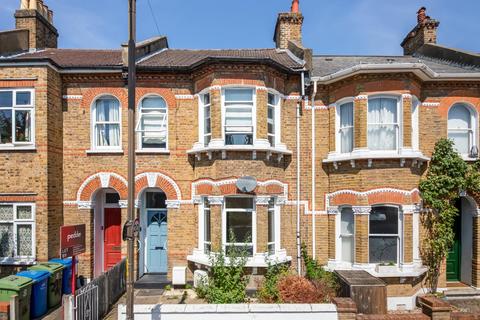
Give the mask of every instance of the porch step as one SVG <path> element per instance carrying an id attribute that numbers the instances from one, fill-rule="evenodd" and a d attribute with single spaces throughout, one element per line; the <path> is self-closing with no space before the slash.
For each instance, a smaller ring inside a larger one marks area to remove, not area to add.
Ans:
<path id="1" fill-rule="evenodd" d="M 467 299 L 480 299 L 480 290 L 474 289 L 476 288 L 467 287 L 463 287 L 461 288 L 449 288 L 445 291 L 444 292 L 446 300 Z"/>
<path id="2" fill-rule="evenodd" d="M 168 280 L 167 275 L 168 274 L 146 274 L 143 276 L 138 280 L 134 283 L 134 288 L 137 289 L 164 289 L 166 285 L 171 285 L 171 281 Z"/>

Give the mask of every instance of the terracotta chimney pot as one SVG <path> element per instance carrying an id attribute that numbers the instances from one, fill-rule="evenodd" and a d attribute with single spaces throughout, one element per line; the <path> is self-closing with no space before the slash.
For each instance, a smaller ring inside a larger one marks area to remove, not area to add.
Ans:
<path id="1" fill-rule="evenodd" d="M 294 0 L 292 1 L 291 12 L 294 13 L 299 13 L 300 9 L 299 11 L 299 0 Z"/>
<path id="2" fill-rule="evenodd" d="M 426 9 L 425 7 L 421 7 L 417 13 L 417 23 L 419 24 L 423 24 L 427 17 L 426 16 Z"/>

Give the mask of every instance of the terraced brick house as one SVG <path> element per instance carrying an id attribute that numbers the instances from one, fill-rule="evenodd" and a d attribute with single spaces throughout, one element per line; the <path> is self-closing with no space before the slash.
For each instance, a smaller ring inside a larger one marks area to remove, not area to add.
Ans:
<path id="1" fill-rule="evenodd" d="M 136 275 L 139 280 L 149 274 L 163 274 L 170 280 L 174 267 L 186 267 L 190 280 L 195 270 L 208 268 L 210 253 L 248 243 L 248 272 L 262 275 L 268 262 L 297 264 L 297 227 L 310 255 L 331 269 L 365 270 L 386 282 L 389 308 L 413 307 L 425 271 L 420 256 L 421 237 L 419 180 L 426 172 L 435 141 L 441 137 L 450 137 L 466 161 L 474 161 L 478 155 L 480 92 L 480 56 L 437 44 L 438 21 L 426 16 L 424 7 L 418 11 L 416 25 L 402 43 L 404 56 L 317 56 L 302 44 L 303 17 L 295 0 L 289 12 L 279 14 L 274 33 L 274 47 L 266 49 L 219 50 L 179 50 L 170 48 L 166 37 L 157 37 L 137 44 L 136 195 L 136 208 L 142 230 L 136 248 Z M 0 173 L 4 183 L 0 184 L 0 260 L 2 273 L 59 255 L 58 233 L 61 225 L 84 223 L 87 228 L 87 253 L 80 256 L 80 274 L 91 279 L 109 268 L 126 255 L 126 244 L 121 239 L 121 227 L 126 219 L 127 193 L 127 92 L 124 74 L 126 47 L 114 50 L 57 49 L 58 33 L 53 23 L 53 14 L 41 0 L 23 0 L 15 14 L 16 30 L 0 32 Z M 457 224 L 457 243 L 446 264 L 440 287 L 450 280 L 480 287 L 479 199 L 466 194 L 459 197 L 460 217 Z M 251 191 L 237 187 L 254 184 Z M 236 237 L 233 243 L 228 235 L 231 231 Z"/>

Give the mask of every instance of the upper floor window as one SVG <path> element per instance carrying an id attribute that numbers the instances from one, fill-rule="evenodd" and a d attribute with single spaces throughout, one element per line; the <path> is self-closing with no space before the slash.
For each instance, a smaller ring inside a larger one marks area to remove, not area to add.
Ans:
<path id="1" fill-rule="evenodd" d="M 419 145 L 419 111 L 420 101 L 414 95 L 412 98 L 412 108 L 411 112 L 412 114 L 411 118 L 412 122 L 412 137 L 411 135 L 412 142 L 412 146 L 413 150 L 419 150 L 420 146 Z"/>
<path id="2" fill-rule="evenodd" d="M 211 97 L 210 93 L 206 93 L 206 94 L 201 95 L 201 107 L 200 111 L 201 115 L 201 118 L 203 118 L 203 124 L 200 136 L 202 138 L 203 136 L 203 142 L 204 146 L 208 146 L 211 140 L 212 135 L 211 126 Z"/>
<path id="3" fill-rule="evenodd" d="M 105 96 L 96 100 L 94 105 L 92 119 L 93 117 L 93 132 L 92 136 L 93 147 L 96 149 L 121 149 L 121 120 L 119 100 L 112 96 Z"/>
<path id="4" fill-rule="evenodd" d="M 254 123 L 254 94 L 253 89 L 236 88 L 232 89 L 224 89 L 224 105 L 225 125 L 224 129 L 225 137 L 225 143 L 228 145 L 253 145 Z"/>
<path id="5" fill-rule="evenodd" d="M 17 89 L 13 90 L 0 90 L 0 147 L 5 146 L 15 146 L 30 145 L 34 143 L 34 103 L 33 90 L 25 89 Z"/>
<path id="6" fill-rule="evenodd" d="M 269 143 L 273 148 L 279 141 L 280 127 L 277 125 L 279 122 L 280 111 L 278 107 L 279 103 L 279 97 L 272 93 L 268 93 L 267 121 L 267 131 Z"/>
<path id="7" fill-rule="evenodd" d="M 399 124 L 399 112 L 398 108 L 399 102 L 398 98 L 382 97 L 375 97 L 373 98 L 369 98 L 368 103 L 368 139 L 368 148 L 371 150 L 396 150 L 399 146 L 400 127 Z"/>
<path id="8" fill-rule="evenodd" d="M 354 130 L 353 109 L 353 102 L 347 102 L 349 103 L 344 103 L 340 105 L 338 110 L 339 120 L 339 135 L 340 153 L 349 153 L 353 151 Z"/>
<path id="9" fill-rule="evenodd" d="M 34 258 L 35 246 L 35 232 L 34 228 L 35 222 L 34 217 L 35 213 L 33 204 L 25 204 L 21 203 L 15 204 L 10 204 L 0 203 L 0 262 L 11 259 L 17 259 Z"/>
<path id="10" fill-rule="evenodd" d="M 399 209 L 395 207 L 385 206 L 376 206 L 378 207 L 373 207 L 369 216 L 369 259 L 370 263 L 397 263 L 399 254 Z"/>
<path id="11" fill-rule="evenodd" d="M 136 128 L 136 132 L 138 133 L 139 147 L 142 149 L 160 149 L 164 150 L 167 149 L 168 123 L 168 110 L 166 102 L 162 97 L 157 96 L 145 97 L 142 101 L 141 101 L 138 120 Z"/>
<path id="12" fill-rule="evenodd" d="M 448 115 L 448 138 L 454 141 L 454 146 L 459 153 L 464 154 L 468 154 L 472 148 L 475 144 L 475 116 L 473 112 L 466 105 L 462 104 L 456 104 L 450 108 Z"/>

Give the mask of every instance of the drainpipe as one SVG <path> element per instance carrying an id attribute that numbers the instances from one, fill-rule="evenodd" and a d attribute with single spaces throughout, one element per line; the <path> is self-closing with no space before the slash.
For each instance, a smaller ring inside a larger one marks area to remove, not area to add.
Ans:
<path id="1" fill-rule="evenodd" d="M 301 101 L 297 103 L 296 126 L 296 144 L 297 162 L 296 185 L 297 193 L 296 197 L 297 203 L 296 234 L 297 256 L 297 271 L 298 275 L 302 275 L 301 260 L 301 248 L 300 225 L 300 217 L 301 219 L 300 210 L 300 117 L 302 102 L 305 94 L 305 90 L 304 86 L 305 82 L 305 75 L 303 71 L 301 74 Z"/>
<path id="2" fill-rule="evenodd" d="M 314 81 L 314 86 L 311 100 L 312 108 L 312 121 L 311 119 L 312 127 L 312 176 L 312 203 L 311 207 L 312 211 L 312 256 L 314 260 L 316 257 L 316 217 L 315 213 L 316 209 L 316 192 L 315 188 L 316 184 L 315 185 L 316 179 L 316 161 L 315 154 L 316 156 L 315 147 L 316 139 L 315 134 L 316 130 L 315 129 L 315 101 L 317 90 L 317 80 Z"/>

